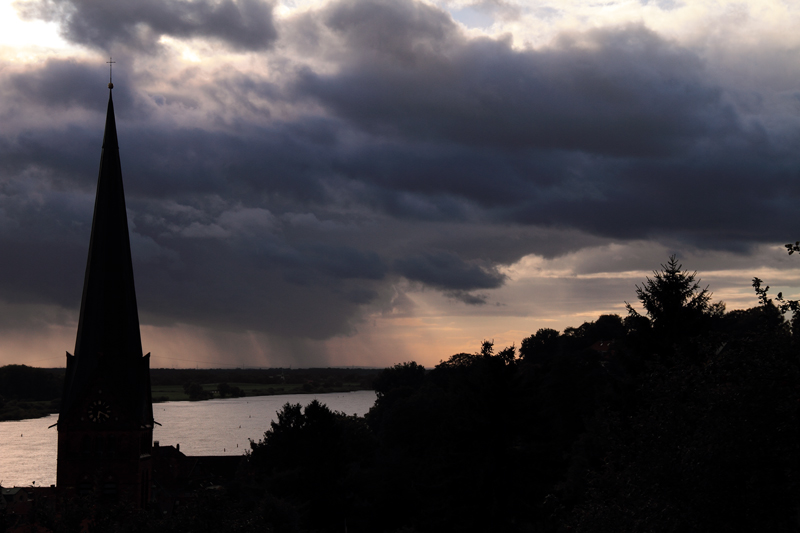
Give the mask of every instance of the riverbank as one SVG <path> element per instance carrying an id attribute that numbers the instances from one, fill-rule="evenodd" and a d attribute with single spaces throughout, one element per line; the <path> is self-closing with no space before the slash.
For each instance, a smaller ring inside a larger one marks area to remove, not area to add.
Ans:
<path id="1" fill-rule="evenodd" d="M 295 394 L 319 394 L 373 390 L 373 383 L 382 370 L 375 368 L 335 368 L 199 369 L 157 369 L 150 369 L 152 397 L 154 403 L 170 401 L 196 401 L 244 396 L 249 397 Z M 0 368 L 0 421 L 9 421 L 40 418 L 59 412 L 61 392 L 65 370 L 61 368 L 44 369 L 19 365 L 7 365 Z"/>
<path id="2" fill-rule="evenodd" d="M 53 413 L 57 413 L 59 409 L 60 401 L 58 400 L 39 401 L 25 400 L 6 400 L 0 408 L 0 421 L 13 421 L 46 417 Z"/>
<path id="3" fill-rule="evenodd" d="M 352 392 L 370 390 L 357 383 L 345 383 L 340 385 L 322 386 L 310 386 L 306 384 L 296 384 L 266 385 L 254 383 L 232 383 L 230 387 L 236 387 L 243 392 L 245 397 L 304 394 L 321 394 L 341 392 Z M 0 409 L 0 422 L 41 418 L 59 412 L 60 400 L 40 401 L 18 400 L 8 400 Z M 170 401 L 199 401 L 224 398 L 219 394 L 217 384 L 204 384 L 204 389 L 208 394 L 206 398 L 192 400 L 184 390 L 182 386 L 170 385 L 152 386 L 153 404 Z"/>
<path id="4" fill-rule="evenodd" d="M 268 384 L 254 383 L 229 383 L 228 386 L 232 389 L 241 391 L 245 397 L 265 396 L 295 394 L 319 394 L 339 392 L 351 392 L 365 390 L 374 390 L 370 387 L 366 387 L 361 383 L 345 383 L 325 385 L 316 385 L 308 383 L 298 384 Z M 200 401 L 210 399 L 216 399 L 236 396 L 228 394 L 224 396 L 220 394 L 219 384 L 201 384 L 205 396 L 192 398 L 185 390 L 183 386 L 177 385 L 152 385 L 152 392 L 153 404 L 167 401 Z"/>

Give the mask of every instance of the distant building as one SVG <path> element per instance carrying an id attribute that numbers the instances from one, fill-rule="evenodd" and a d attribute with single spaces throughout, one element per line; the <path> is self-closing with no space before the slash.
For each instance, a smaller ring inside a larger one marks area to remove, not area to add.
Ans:
<path id="1" fill-rule="evenodd" d="M 235 481 L 245 460 L 245 456 L 187 456 L 180 451 L 180 445 L 172 446 L 161 446 L 156 440 L 153 449 L 153 502 L 161 512 L 172 514 L 184 503 L 202 490 L 214 490 Z"/>
<path id="2" fill-rule="evenodd" d="M 18 487 L 8 488 L 0 487 L 0 526 L 5 533 L 51 533 L 48 529 L 36 523 L 36 513 L 55 515 L 57 496 L 55 486 L 45 487 Z"/>
<path id="3" fill-rule="evenodd" d="M 590 349 L 601 354 L 608 354 L 612 355 L 615 353 L 613 340 L 600 340 L 593 343 Z"/>
<path id="4" fill-rule="evenodd" d="M 22 514 L 26 512 L 31 498 L 25 488 L 19 487 L 15 487 L 13 488 L 0 488 L 0 512 L 2 511 L 17 512 L 18 514 Z"/>

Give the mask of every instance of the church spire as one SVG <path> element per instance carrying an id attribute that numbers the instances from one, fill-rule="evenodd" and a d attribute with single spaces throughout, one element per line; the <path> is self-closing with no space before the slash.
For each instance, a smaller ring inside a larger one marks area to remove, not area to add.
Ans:
<path id="1" fill-rule="evenodd" d="M 149 375 L 149 354 L 143 357 L 140 333 L 113 100 L 109 81 L 109 97 L 89 248 L 74 356 L 67 353 L 67 366 L 58 429 L 57 485 L 64 495 L 78 495 L 87 490 L 102 491 L 144 508 L 149 501 L 152 469 L 151 452 L 154 420 Z"/>
<path id="2" fill-rule="evenodd" d="M 96 195 L 88 260 L 86 270 L 75 354 L 79 358 L 111 357 L 118 358 L 140 358 L 142 354 L 128 227 L 113 103 L 110 90 Z"/>
<path id="3" fill-rule="evenodd" d="M 130 400 L 130 411 L 138 411 L 143 423 L 152 423 L 152 410 L 142 403 L 149 403 L 149 378 L 145 392 L 142 373 L 142 350 L 120 160 L 112 94 L 110 89 L 91 233 L 74 356 L 69 356 L 62 411 L 62 416 L 68 411 L 75 399 L 82 395 L 91 381 L 100 377 Z"/>

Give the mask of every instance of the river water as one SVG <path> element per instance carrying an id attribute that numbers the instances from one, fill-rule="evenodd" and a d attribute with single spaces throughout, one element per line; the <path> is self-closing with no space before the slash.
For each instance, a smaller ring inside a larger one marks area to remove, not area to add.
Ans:
<path id="1" fill-rule="evenodd" d="M 180 444 L 180 451 L 188 455 L 240 455 L 249 449 L 249 439 L 259 441 L 285 403 L 308 405 L 314 398 L 327 405 L 330 409 L 350 415 L 365 415 L 377 399 L 373 390 L 347 393 L 281 395 L 210 400 L 197 402 L 168 402 L 154 404 L 154 418 L 161 426 L 156 425 L 153 438 L 163 445 Z M 18 486 L 45 486 L 56 483 L 57 437 L 56 428 L 47 429 L 57 421 L 57 414 L 48 417 L 18 421 L 0 422 L 0 483 L 3 487 Z"/>

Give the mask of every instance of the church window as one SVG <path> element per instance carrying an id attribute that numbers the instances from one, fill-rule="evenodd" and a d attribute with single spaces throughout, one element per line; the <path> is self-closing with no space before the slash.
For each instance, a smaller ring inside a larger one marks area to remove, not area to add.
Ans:
<path id="1" fill-rule="evenodd" d="M 104 483 L 103 488 L 103 494 L 112 496 L 117 494 L 117 483 L 111 480 Z"/>
<path id="2" fill-rule="evenodd" d="M 92 485 L 89 481 L 85 481 L 78 484 L 78 494 L 82 496 L 89 495 L 92 491 Z"/>

